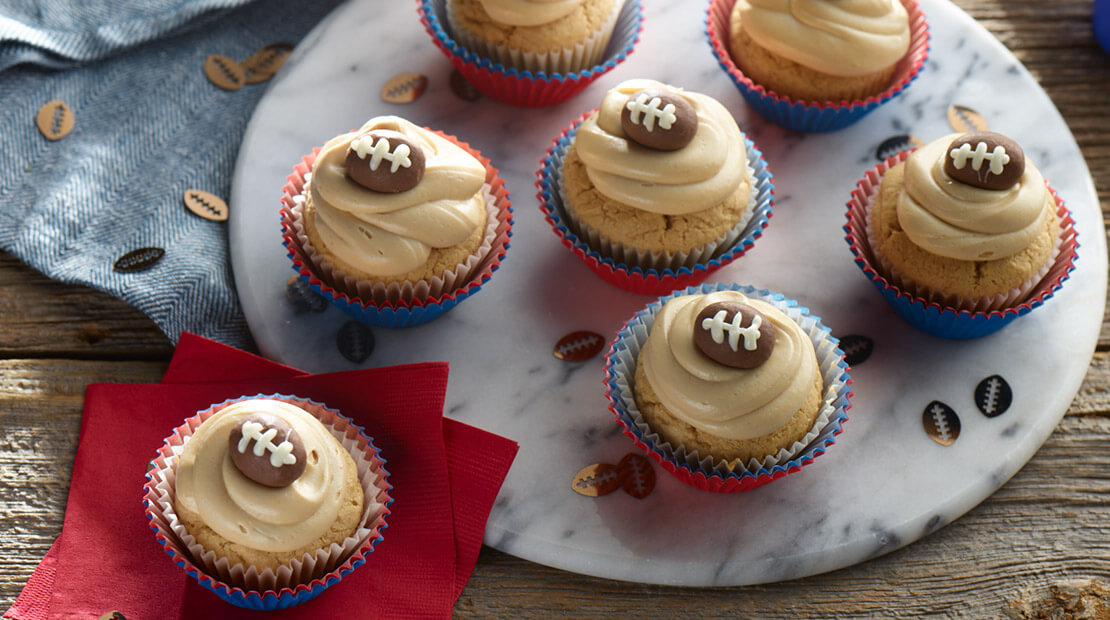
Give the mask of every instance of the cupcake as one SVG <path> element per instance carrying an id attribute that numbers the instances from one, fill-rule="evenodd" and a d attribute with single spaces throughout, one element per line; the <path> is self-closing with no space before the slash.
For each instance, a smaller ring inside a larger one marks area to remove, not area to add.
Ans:
<path id="1" fill-rule="evenodd" d="M 421 323 L 437 316 L 476 291 L 496 268 L 507 247 L 511 218 L 508 194 L 496 170 L 473 149 L 447 135 L 420 127 L 395 115 L 372 118 L 358 130 L 331 139 L 297 168 L 286 186 L 282 212 L 285 242 L 297 272 L 347 313 L 364 322 L 389 327 L 402 327 Z"/>
<path id="2" fill-rule="evenodd" d="M 925 61 L 928 45 L 927 25 L 916 0 L 862 0 L 850 2 L 828 2 L 824 0 L 804 0 L 787 3 L 768 0 L 712 0 L 707 25 L 710 42 L 722 67 L 728 72 L 751 105 L 764 116 L 793 130 L 824 131 L 844 127 L 899 93 L 916 75 Z"/>
<path id="3" fill-rule="evenodd" d="M 291 397 L 274 396 L 239 399 L 216 405 L 186 421 L 167 441 L 156 460 L 147 486 L 148 515 L 169 553 L 204 585 L 233 604 L 260 609 L 283 607 L 308 600 L 358 566 L 380 538 L 389 501 L 387 476 L 376 450 L 362 431 L 334 412 L 318 404 Z"/>
<path id="4" fill-rule="evenodd" d="M 911 322 L 929 332 L 957 339 L 987 334 L 1031 309 L 1029 302 L 1042 303 L 1068 274 L 1075 256 L 1074 230 L 1066 209 L 1015 140 L 991 131 L 948 135 L 883 163 L 857 188 L 849 207 L 849 240 L 858 263 Z M 928 307 L 941 316 L 913 318 L 913 314 Z"/>
<path id="5" fill-rule="evenodd" d="M 487 96 L 511 105 L 540 106 L 552 105 L 570 98 L 625 59 L 638 41 L 642 20 L 642 8 L 638 0 L 419 0 L 421 21 L 435 43 L 467 81 Z"/>
<path id="6" fill-rule="evenodd" d="M 808 464 L 832 443 L 846 417 L 849 395 L 843 354 L 820 320 L 781 296 L 737 285 L 695 286 L 656 301 L 627 322 L 610 349 L 606 364 L 611 408 L 628 434 L 665 468 L 692 485 L 712 491 L 736 491 L 758 486 Z"/>
<path id="7" fill-rule="evenodd" d="M 773 188 L 767 167 L 752 143 L 744 137 L 731 114 L 714 98 L 651 80 L 636 79 L 623 82 L 607 92 L 599 108 L 570 127 L 555 143 L 544 162 L 540 174 L 540 198 L 549 221 L 565 242 L 598 273 L 617 286 L 638 292 L 661 293 L 702 280 L 710 272 L 741 255 L 760 234 L 769 216 Z"/>

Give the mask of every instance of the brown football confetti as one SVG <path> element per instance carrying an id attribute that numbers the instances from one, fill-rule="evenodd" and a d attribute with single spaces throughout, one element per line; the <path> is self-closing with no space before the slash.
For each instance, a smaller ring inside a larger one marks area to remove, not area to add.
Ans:
<path id="1" fill-rule="evenodd" d="M 183 194 L 183 202 L 189 211 L 205 219 L 221 222 L 227 220 L 229 211 L 228 206 L 224 200 L 213 194 L 202 190 L 190 189 Z"/>
<path id="2" fill-rule="evenodd" d="M 60 100 L 52 100 L 41 107 L 38 111 L 36 117 L 36 125 L 43 136 L 52 141 L 58 140 L 69 134 L 75 126 L 75 116 L 67 104 Z"/>
<path id="3" fill-rule="evenodd" d="M 464 78 L 462 74 L 456 69 L 451 72 L 449 79 L 449 85 L 452 92 L 459 98 L 464 101 L 474 101 L 482 97 L 480 92 Z"/>
<path id="4" fill-rule="evenodd" d="M 553 354 L 556 358 L 564 361 L 577 362 L 588 360 L 602 351 L 606 342 L 602 336 L 596 333 L 588 331 L 575 331 L 560 338 L 553 350 Z"/>
<path id="5" fill-rule="evenodd" d="M 290 43 L 284 42 L 278 42 L 269 44 L 245 59 L 240 63 L 245 72 L 245 84 L 254 84 L 263 82 L 273 77 L 278 71 L 291 54 L 294 46 Z"/>
<path id="6" fill-rule="evenodd" d="M 126 618 L 121 612 L 117 611 L 112 611 L 103 614 L 99 616 L 98 620 L 126 620 Z"/>
<path id="7" fill-rule="evenodd" d="M 630 495 L 638 499 L 642 499 L 651 493 L 655 484 L 655 473 L 650 461 L 642 455 L 637 453 L 628 453 L 620 462 L 617 467 L 621 471 L 623 480 L 620 487 Z"/>
<path id="8" fill-rule="evenodd" d="M 922 416 L 922 422 L 927 435 L 942 446 L 950 446 L 957 440 L 960 433 L 961 425 L 959 417 L 951 407 L 941 401 L 932 401 L 924 410 Z"/>
<path id="9" fill-rule="evenodd" d="M 245 84 L 246 76 L 242 65 L 237 61 L 226 56 L 213 54 L 207 57 L 204 64 L 204 72 L 209 81 L 221 89 L 232 91 L 239 90 Z"/>
<path id="10" fill-rule="evenodd" d="M 113 265 L 115 271 L 128 273 L 143 271 L 152 267 L 164 256 L 165 252 L 162 248 L 152 247 L 146 247 L 130 251 L 117 259 Z"/>
<path id="11" fill-rule="evenodd" d="M 579 494 L 590 497 L 597 497 L 609 494 L 621 487 L 623 481 L 622 476 L 622 470 L 617 466 L 605 463 L 597 463 L 585 467 L 577 472 L 572 483 L 572 489 Z"/>
<path id="12" fill-rule="evenodd" d="M 950 126 L 956 131 L 962 133 L 977 131 L 987 131 L 989 128 L 989 124 L 985 118 L 975 110 L 965 106 L 953 104 L 947 109 L 947 119 Z"/>
<path id="13" fill-rule="evenodd" d="M 412 72 L 404 72 L 396 75 L 386 81 L 381 90 L 380 96 L 385 102 L 402 104 L 413 102 L 421 96 L 426 90 L 428 83 L 427 77 L 421 74 Z"/>

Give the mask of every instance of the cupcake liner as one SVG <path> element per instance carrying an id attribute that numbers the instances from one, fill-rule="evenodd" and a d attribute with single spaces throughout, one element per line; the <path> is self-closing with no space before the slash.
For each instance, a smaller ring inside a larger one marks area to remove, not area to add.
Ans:
<path id="1" fill-rule="evenodd" d="M 461 47 L 474 52 L 479 56 L 488 59 L 497 64 L 533 73 L 562 74 L 585 70 L 601 62 L 623 5 L 623 1 L 614 2 L 613 10 L 592 34 L 582 41 L 562 49 L 547 53 L 529 52 L 489 42 L 472 32 L 460 27 L 451 3 L 446 3 L 446 21 L 452 34 Z"/>
<path id="2" fill-rule="evenodd" d="M 319 403 L 294 396 L 260 395 L 231 399 L 212 406 L 187 419 L 167 438 L 155 457 L 147 474 L 144 499 L 145 511 L 156 537 L 168 555 L 202 586 L 233 605 L 258 610 L 280 609 L 303 603 L 317 596 L 366 561 L 366 557 L 381 540 L 392 500 L 385 462 L 365 432 L 347 418 Z M 176 485 L 176 464 L 185 444 L 201 423 L 222 409 L 236 402 L 257 398 L 279 400 L 300 407 L 321 421 L 355 459 L 366 500 L 362 519 L 354 534 L 338 544 L 317 551 L 314 555 L 306 554 L 275 570 L 267 568 L 262 571 L 253 566 L 234 565 L 198 544 L 179 521 L 173 503 Z"/>
<path id="3" fill-rule="evenodd" d="M 642 29 L 643 14 L 640 0 L 626 0 L 618 13 L 609 39 L 599 60 L 589 68 L 574 71 L 554 72 L 517 69 L 485 56 L 459 42 L 448 24 L 446 0 L 418 0 L 418 11 L 422 23 L 436 45 L 469 83 L 486 96 L 506 104 L 529 107 L 554 105 L 575 96 L 595 80 L 622 62 L 634 49 Z"/>
<path id="4" fill-rule="evenodd" d="M 727 73 L 749 105 L 765 118 L 788 129 L 805 132 L 827 132 L 845 128 L 898 95 L 916 79 L 927 58 L 929 49 L 929 27 L 918 0 L 901 0 L 908 11 L 911 37 L 909 50 L 896 66 L 890 87 L 880 94 L 850 102 L 820 102 L 793 100 L 770 91 L 746 77 L 733 61 L 729 52 L 729 29 L 730 15 L 736 0 L 710 0 L 706 22 L 706 35 L 720 67 Z"/>
<path id="5" fill-rule="evenodd" d="M 699 489 L 715 492 L 738 492 L 758 487 L 801 469 L 826 451 L 843 429 L 852 394 L 849 388 L 851 381 L 839 342 L 822 323 L 805 308 L 777 293 L 736 284 L 717 283 L 687 288 L 652 302 L 625 323 L 608 349 L 605 360 L 605 382 L 609 408 L 626 434 L 658 464 L 682 481 Z M 634 379 L 638 355 L 648 336 L 656 314 L 668 300 L 678 296 L 710 293 L 723 290 L 734 290 L 772 304 L 792 318 L 813 341 L 824 384 L 821 409 L 815 422 L 803 439 L 774 455 L 731 466 L 724 460 L 717 460 L 671 444 L 652 431 L 642 417 L 634 398 Z"/>
<path id="6" fill-rule="evenodd" d="M 387 284 L 359 279 L 340 270 L 318 254 L 305 234 L 302 220 L 303 190 L 309 180 L 319 147 L 303 158 L 288 177 L 284 187 L 280 210 L 283 233 L 283 243 L 298 275 L 314 290 L 355 320 L 380 327 L 397 328 L 417 326 L 437 318 L 478 291 L 498 268 L 508 249 L 512 225 L 512 210 L 508 191 L 496 168 L 476 150 L 453 136 L 435 131 L 476 157 L 486 167 L 486 181 L 482 190 L 486 200 L 487 214 L 486 231 L 479 249 L 464 262 L 436 277 L 420 281 Z"/>
<path id="7" fill-rule="evenodd" d="M 906 159 L 911 151 L 904 151 L 876 165 L 857 184 L 847 204 L 846 240 L 854 257 L 854 261 L 897 313 L 912 326 L 932 335 L 955 340 L 973 339 L 991 334 L 1042 304 L 1058 290 L 1074 268 L 1078 245 L 1074 222 L 1064 202 L 1053 188 L 1048 187 L 1056 204 L 1060 230 L 1052 255 L 1039 272 L 1020 288 L 997 296 L 974 299 L 953 298 L 917 286 L 889 268 L 889 262 L 874 249 L 874 240 L 869 223 L 872 203 L 877 194 L 882 176 L 892 167 Z"/>
<path id="8" fill-rule="evenodd" d="M 761 153 L 750 139 L 744 138 L 747 151 L 751 192 L 747 219 L 715 241 L 688 253 L 668 254 L 641 252 L 604 241 L 594 231 L 583 231 L 576 217 L 568 213 L 563 193 L 562 171 L 565 154 L 574 140 L 577 128 L 592 112 L 587 112 L 562 131 L 548 149 L 537 173 L 538 198 L 545 218 L 561 241 L 598 276 L 617 287 L 641 294 L 660 295 L 701 282 L 713 272 L 743 255 L 761 235 L 772 214 L 774 185 L 772 175 Z"/>

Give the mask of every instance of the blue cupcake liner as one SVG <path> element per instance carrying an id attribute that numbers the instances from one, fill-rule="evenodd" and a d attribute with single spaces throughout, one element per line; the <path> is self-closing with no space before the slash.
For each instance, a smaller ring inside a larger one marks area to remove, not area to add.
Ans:
<path id="1" fill-rule="evenodd" d="M 159 494 L 156 486 L 162 479 L 159 469 L 166 466 L 166 460 L 171 458 L 173 447 L 171 440 L 180 436 L 181 426 L 166 440 L 153 462 L 154 467 L 146 473 L 145 494 L 143 502 L 146 514 L 156 538 L 175 564 L 181 567 L 203 587 L 227 602 L 238 607 L 262 611 L 282 609 L 302 604 L 316 597 L 366 562 L 366 558 L 384 538 L 382 532 L 389 526 L 386 520 L 393 498 L 388 494 L 392 487 L 388 481 L 389 473 L 385 466 L 386 462 L 363 428 L 339 412 L 311 399 L 281 394 L 259 394 L 229 399 L 200 411 L 217 411 L 236 402 L 253 399 L 273 399 L 322 408 L 346 422 L 348 429 L 354 429 L 366 443 L 366 447 L 382 476 L 375 488 L 386 497 L 380 517 L 381 524 L 375 524 L 377 535 L 361 544 L 345 562 L 325 575 L 306 584 L 266 591 L 248 590 L 228 584 L 206 573 L 195 565 L 192 560 L 170 545 L 170 540 L 177 537 L 160 525 L 154 513 Z"/>
<path id="2" fill-rule="evenodd" d="M 702 489 L 717 492 L 733 492 L 751 489 L 798 470 L 824 453 L 843 429 L 851 398 L 849 369 L 837 338 L 806 308 L 780 294 L 733 283 L 718 283 L 686 288 L 654 301 L 627 321 L 610 345 L 605 364 L 605 383 L 611 410 L 628 435 L 658 463 L 685 482 Z M 783 458 L 781 454 L 766 457 L 757 463 L 738 463 L 732 468 L 724 461 L 715 461 L 710 457 L 686 452 L 682 446 L 673 446 L 653 432 L 641 418 L 634 396 L 633 383 L 638 355 L 649 334 L 655 315 L 671 299 L 685 295 L 710 293 L 731 290 L 772 304 L 798 323 L 813 341 L 824 385 L 822 410 L 815 423 L 816 435 L 804 446 Z"/>
<path id="3" fill-rule="evenodd" d="M 771 93 L 745 76 L 732 59 L 728 51 L 729 19 L 735 0 L 710 0 L 705 25 L 707 40 L 720 67 L 726 72 L 750 107 L 763 117 L 783 127 L 796 131 L 816 133 L 842 129 L 854 123 L 900 94 L 917 78 L 927 58 L 929 49 L 929 27 L 917 0 L 903 0 L 909 14 L 911 33 L 910 49 L 895 71 L 892 86 L 879 95 L 851 102 L 827 103 L 794 100 Z"/>
<path id="4" fill-rule="evenodd" d="M 566 209 L 561 192 L 563 164 L 568 149 L 574 141 L 578 127 L 591 113 L 586 113 L 565 129 L 548 150 L 537 173 L 538 196 L 541 209 L 556 235 L 596 273 L 614 285 L 636 292 L 658 294 L 698 283 L 714 271 L 745 254 L 761 236 L 772 215 L 774 191 L 773 176 L 761 152 L 748 137 L 744 136 L 748 165 L 755 172 L 752 187 L 755 197 L 751 216 L 740 235 L 732 245 L 710 260 L 698 263 L 691 267 L 657 269 L 632 266 L 605 255 L 589 246 L 587 242 L 570 229 L 566 220 Z"/>

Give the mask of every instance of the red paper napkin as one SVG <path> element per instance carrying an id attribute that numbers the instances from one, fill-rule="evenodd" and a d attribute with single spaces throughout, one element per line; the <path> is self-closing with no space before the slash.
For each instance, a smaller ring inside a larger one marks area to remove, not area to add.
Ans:
<path id="1" fill-rule="evenodd" d="M 27 619 L 66 617 L 89 618 L 116 609 L 129 618 L 205 618 L 265 616 L 285 618 L 353 617 L 382 618 L 448 617 L 477 560 L 487 516 L 517 450 L 515 442 L 441 416 L 448 369 L 445 364 L 422 364 L 312 376 L 191 334 L 183 334 L 161 385 L 97 384 L 88 388 L 63 531 L 5 617 Z M 164 439 L 181 420 L 216 401 L 259 393 L 284 393 L 315 399 L 341 411 L 366 428 L 387 461 L 394 500 L 383 540 L 362 566 L 307 604 L 277 612 L 251 612 L 226 604 L 183 573 L 155 541 L 142 510 L 141 497 L 146 465 Z"/>

